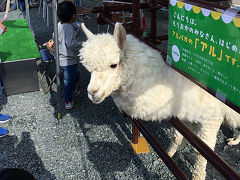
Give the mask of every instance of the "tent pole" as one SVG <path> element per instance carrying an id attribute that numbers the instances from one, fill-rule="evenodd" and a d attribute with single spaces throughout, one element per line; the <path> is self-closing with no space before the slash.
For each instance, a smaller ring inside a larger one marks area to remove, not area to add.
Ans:
<path id="1" fill-rule="evenodd" d="M 60 71 L 59 54 L 59 47 L 57 41 L 58 43 L 58 33 L 57 10 L 57 1 L 55 0 L 53 0 L 53 17 L 54 33 L 55 56 L 56 64 L 56 74 L 57 90 L 57 116 L 58 120 L 62 118 L 62 113 L 61 98 L 60 83 Z"/>
<path id="2" fill-rule="evenodd" d="M 30 17 L 29 8 L 29 4 L 28 0 L 25 0 L 25 13 L 26 19 L 31 30 L 33 30 L 31 28 L 30 21 Z M 18 4 L 18 3 L 17 2 L 17 4 Z"/>

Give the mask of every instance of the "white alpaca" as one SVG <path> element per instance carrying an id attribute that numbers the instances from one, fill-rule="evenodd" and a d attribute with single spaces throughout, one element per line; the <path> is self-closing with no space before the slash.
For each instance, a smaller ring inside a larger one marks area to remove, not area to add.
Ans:
<path id="1" fill-rule="evenodd" d="M 139 118 L 143 120 L 156 120 L 167 119 L 176 116 L 183 121 L 197 125 L 197 135 L 213 149 L 214 149 L 216 141 L 216 136 L 221 124 L 225 122 L 233 127 L 240 127 L 240 115 L 215 98 L 183 76 L 168 66 L 166 64 L 159 53 L 130 35 L 126 35 L 125 30 L 121 24 L 116 23 L 113 36 L 109 34 L 103 34 L 93 35 L 82 23 L 82 28 L 88 38 L 80 51 L 81 62 L 91 74 L 91 79 L 88 88 L 88 96 L 94 104 L 101 103 L 105 98 L 111 94 L 114 101 L 120 111 L 125 111 L 130 117 Z M 197 153 L 193 174 L 193 179 L 205 179 L 206 173 L 205 171 L 207 162 L 202 156 Z M 173 156 L 183 139 L 182 135 L 176 130 L 173 141 L 167 151 L 170 156 Z M 239 144 L 240 136 L 236 139 L 229 139 L 229 144 Z"/>

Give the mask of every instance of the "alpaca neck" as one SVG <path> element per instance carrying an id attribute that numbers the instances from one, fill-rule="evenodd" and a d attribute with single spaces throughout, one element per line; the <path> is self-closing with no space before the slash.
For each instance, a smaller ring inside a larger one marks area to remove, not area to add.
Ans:
<path id="1" fill-rule="evenodd" d="M 138 56 L 138 52 L 142 50 L 134 50 L 132 45 L 133 41 L 133 39 L 129 39 L 127 38 L 126 44 L 124 49 L 122 53 L 121 54 L 120 68 L 119 73 L 119 79 L 120 85 L 119 89 L 122 91 L 127 91 L 134 81 L 136 75 L 138 70 L 138 67 L 137 69 L 139 62 L 137 56 Z"/>
<path id="2" fill-rule="evenodd" d="M 126 44 L 124 50 L 122 54 L 121 62 L 120 66 L 121 66 L 119 75 L 121 79 L 121 83 L 120 87 L 127 90 L 136 80 L 136 79 L 140 79 L 143 81 L 147 80 L 146 81 L 150 78 L 152 83 L 156 83 L 156 81 L 159 82 L 160 77 L 164 76 L 166 78 L 161 78 L 164 79 L 169 79 L 166 77 L 169 73 L 168 72 L 169 69 L 163 60 L 161 55 L 155 50 L 145 44 L 141 42 L 137 39 L 130 35 L 128 35 L 127 38 Z"/>

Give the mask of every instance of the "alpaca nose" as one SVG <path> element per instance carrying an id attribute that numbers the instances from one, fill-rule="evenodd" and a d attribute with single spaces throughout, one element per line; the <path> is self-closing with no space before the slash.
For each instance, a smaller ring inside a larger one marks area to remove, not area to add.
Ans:
<path id="1" fill-rule="evenodd" d="M 90 95 L 91 94 L 93 97 L 94 95 L 95 94 L 98 92 L 99 88 L 97 89 L 93 89 L 88 91 Z"/>

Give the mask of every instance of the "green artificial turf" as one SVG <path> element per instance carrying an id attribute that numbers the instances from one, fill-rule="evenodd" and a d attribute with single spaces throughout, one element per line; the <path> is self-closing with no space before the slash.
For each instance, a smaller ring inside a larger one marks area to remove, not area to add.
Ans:
<path id="1" fill-rule="evenodd" d="M 16 20 L 12 20 L 6 21 L 3 23 L 7 28 L 7 32 L 5 33 L 0 36 L 0 57 L 2 62 L 6 62 L 25 59 L 38 58 L 40 57 L 40 54 L 31 32 L 25 19 L 18 19 Z"/>

